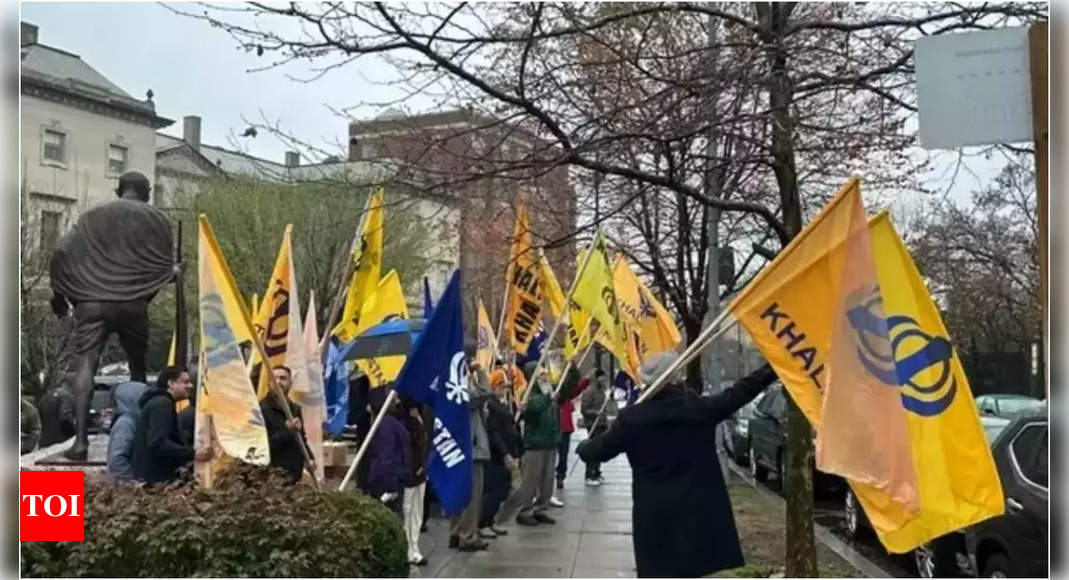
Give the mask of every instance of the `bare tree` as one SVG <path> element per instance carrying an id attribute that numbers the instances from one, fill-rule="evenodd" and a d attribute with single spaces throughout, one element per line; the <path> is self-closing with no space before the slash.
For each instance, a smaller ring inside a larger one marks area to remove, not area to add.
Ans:
<path id="1" fill-rule="evenodd" d="M 490 119 L 485 125 L 535 136 L 534 145 L 519 156 L 479 151 L 479 171 L 504 177 L 541 172 L 567 165 L 575 179 L 623 180 L 629 183 L 604 211 L 598 194 L 591 213 L 588 193 L 580 190 L 582 223 L 545 246 L 557 246 L 610 220 L 628 223 L 625 211 L 645 202 L 638 214 L 675 204 L 675 231 L 650 238 L 661 245 L 669 237 L 674 271 L 700 260 L 701 239 L 680 241 L 679 230 L 693 224 L 686 203 L 750 217 L 745 227 L 767 231 L 784 246 L 801 230 L 804 215 L 825 201 L 849 173 L 864 171 L 869 185 L 890 192 L 917 189 L 918 163 L 907 153 L 915 138 L 904 126 L 914 110 L 912 42 L 922 35 L 1005 26 L 1047 17 L 1045 4 L 797 4 L 793 3 L 715 4 L 356 4 L 328 3 L 312 5 L 226 7 L 195 15 L 229 31 L 243 47 L 274 59 L 273 64 L 313 58 L 333 70 L 361 58 L 376 58 L 393 66 L 401 77 L 394 87 L 409 89 L 404 98 L 470 103 Z M 817 575 L 813 541 L 810 427 L 793 404 L 789 415 L 787 575 Z M 253 24 L 251 16 L 291 19 L 301 23 L 300 32 Z M 692 275 L 683 275 L 675 290 L 691 295 L 700 289 Z M 646 261 L 649 271 L 663 270 L 660 291 L 669 292 L 669 268 Z M 710 19 L 722 31 L 712 43 L 702 34 Z"/>

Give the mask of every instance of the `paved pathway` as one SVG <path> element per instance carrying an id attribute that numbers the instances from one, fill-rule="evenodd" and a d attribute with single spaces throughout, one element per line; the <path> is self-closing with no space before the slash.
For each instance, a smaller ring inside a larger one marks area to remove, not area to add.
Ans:
<path id="1" fill-rule="evenodd" d="M 557 520 L 557 524 L 532 527 L 521 527 L 513 523 L 505 527 L 509 535 L 492 540 L 489 550 L 473 553 L 465 553 L 448 549 L 448 521 L 434 518 L 428 522 L 428 532 L 422 535 L 420 542 L 430 564 L 426 567 L 412 567 L 412 577 L 521 577 L 566 578 L 574 577 L 617 578 L 635 577 L 631 530 L 631 480 L 630 469 L 625 456 L 620 456 L 602 467 L 605 484 L 596 488 L 587 488 L 584 483 L 582 464 L 578 465 L 566 481 L 564 491 L 557 494 L 566 504 L 564 508 L 551 508 L 550 515 Z M 585 439 L 586 431 L 578 430 L 573 436 L 573 442 Z M 572 452 L 569 463 L 576 460 Z"/>

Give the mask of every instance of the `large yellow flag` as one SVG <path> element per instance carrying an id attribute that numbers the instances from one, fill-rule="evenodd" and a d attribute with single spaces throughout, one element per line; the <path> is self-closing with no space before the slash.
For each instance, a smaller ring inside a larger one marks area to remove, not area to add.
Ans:
<path id="1" fill-rule="evenodd" d="M 604 335 L 596 337 L 619 361 L 627 369 L 634 364 L 628 354 L 628 341 L 616 294 L 613 277 L 609 264 L 605 239 L 600 232 L 593 242 L 590 256 L 582 270 L 578 272 L 572 299 L 578 306 L 598 323 L 598 331 Z"/>
<path id="2" fill-rule="evenodd" d="M 209 443 L 226 455 L 263 466 L 269 463 L 269 450 L 264 422 L 256 396 L 247 373 L 239 345 L 238 334 L 252 335 L 250 320 L 234 281 L 205 216 L 201 215 L 199 221 L 199 292 L 200 356 L 195 443 L 197 448 Z M 197 464 L 195 470 L 203 485 L 214 469 L 208 464 Z"/>
<path id="3" fill-rule="evenodd" d="M 812 425 L 821 433 L 823 396 L 832 388 L 865 393 L 864 403 L 850 413 L 841 404 L 829 427 L 836 438 L 827 450 L 818 446 L 818 468 L 878 487 L 898 503 L 900 517 L 885 524 L 897 528 L 917 509 L 916 479 L 912 463 L 904 410 L 898 402 L 898 391 L 873 379 L 854 355 L 856 342 L 849 328 L 848 308 L 880 293 L 867 244 L 867 232 L 858 179 L 851 179 L 825 208 L 732 303 L 731 310 L 753 338 L 755 345 L 771 364 Z"/>
<path id="4" fill-rule="evenodd" d="M 383 245 L 383 188 L 378 188 L 369 200 L 368 207 L 361 230 L 359 247 L 355 248 L 352 257 L 355 265 L 340 321 L 331 333 L 344 343 L 351 341 L 358 333 L 357 328 L 362 305 L 376 290 L 380 281 Z"/>
<path id="5" fill-rule="evenodd" d="M 507 295 L 504 333 L 517 353 L 525 355 L 534 336 L 537 332 L 542 313 L 542 296 L 543 290 L 538 258 L 532 246 L 532 238 L 524 200 L 522 196 L 517 201 L 517 213 L 506 279 L 506 289 Z"/>
<path id="6" fill-rule="evenodd" d="M 300 388 L 295 384 L 290 397 L 301 406 L 301 416 L 306 438 L 312 454 L 315 459 L 316 476 L 321 482 L 324 478 L 323 427 L 326 410 L 323 367 L 319 352 L 319 338 L 316 325 L 314 294 L 310 294 L 307 314 L 303 327 L 304 334 L 303 345 L 306 360 L 308 379 Z"/>
<path id="7" fill-rule="evenodd" d="M 481 299 L 478 300 L 477 325 L 477 342 L 476 361 L 482 368 L 488 372 L 492 371 L 492 364 L 494 357 L 494 345 L 496 345 L 496 339 L 494 336 L 494 330 L 492 326 L 487 312 Z"/>
<path id="8" fill-rule="evenodd" d="M 882 295 L 882 305 L 895 373 L 887 374 L 880 371 L 884 364 L 859 338 L 858 352 L 872 367 L 874 374 L 899 390 L 901 407 L 905 408 L 919 495 L 920 515 L 897 529 L 881 529 L 873 515 L 889 504 L 888 496 L 868 485 L 851 482 L 882 543 L 891 552 L 904 553 L 935 538 L 1004 513 L 1004 498 L 999 478 L 961 362 L 951 345 L 949 335 L 916 267 L 887 215 L 882 213 L 869 222 L 871 247 Z"/>
<path id="9" fill-rule="evenodd" d="M 286 225 L 278 255 L 254 324 L 254 328 L 263 345 L 271 367 L 287 366 L 290 370 L 293 388 L 297 389 L 306 387 L 305 356 L 303 346 L 303 335 L 292 250 L 292 225 Z M 261 373 L 257 393 L 262 400 L 270 390 L 271 380 L 265 373 Z"/>
<path id="10" fill-rule="evenodd" d="M 554 317 L 559 317 L 564 310 L 566 298 L 556 277 L 544 253 L 540 249 L 539 254 L 539 273 L 546 300 L 550 304 L 550 309 Z"/>
<path id="11" fill-rule="evenodd" d="M 363 303 L 355 335 L 356 336 L 368 328 L 386 320 L 394 318 L 409 319 L 409 314 L 402 286 L 397 272 L 392 270 L 382 279 L 375 292 Z M 380 387 L 396 379 L 407 358 L 403 354 L 369 359 L 358 359 L 357 363 L 368 377 L 372 388 Z"/>
<path id="12" fill-rule="evenodd" d="M 673 349 L 681 342 L 681 336 L 677 326 L 668 312 L 633 271 L 624 256 L 620 255 L 617 260 L 613 272 L 616 292 L 622 315 L 633 333 L 637 336 L 638 358 L 643 362 L 651 355 Z"/>

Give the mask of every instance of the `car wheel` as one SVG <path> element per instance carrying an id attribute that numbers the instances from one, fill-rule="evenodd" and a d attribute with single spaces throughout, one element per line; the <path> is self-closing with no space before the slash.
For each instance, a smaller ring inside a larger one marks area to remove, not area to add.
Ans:
<path id="1" fill-rule="evenodd" d="M 845 494 L 844 507 L 844 517 L 848 536 L 853 539 L 860 539 L 865 535 L 866 529 L 863 523 L 863 512 L 855 494 L 852 490 L 848 489 Z"/>
<path id="2" fill-rule="evenodd" d="M 983 568 L 983 577 L 992 578 L 1007 578 L 1011 576 L 1011 564 L 1007 556 L 1002 553 L 996 553 L 987 558 Z"/>
<path id="3" fill-rule="evenodd" d="M 750 470 L 753 477 L 756 481 L 763 482 L 767 480 L 768 476 L 768 472 L 766 468 L 760 464 L 751 441 L 749 452 Z"/>

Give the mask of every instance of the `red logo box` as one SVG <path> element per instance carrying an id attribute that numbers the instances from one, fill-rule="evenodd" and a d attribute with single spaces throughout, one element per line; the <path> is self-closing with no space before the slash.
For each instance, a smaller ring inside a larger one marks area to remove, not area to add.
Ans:
<path id="1" fill-rule="evenodd" d="M 84 541 L 84 471 L 20 471 L 20 541 Z"/>

